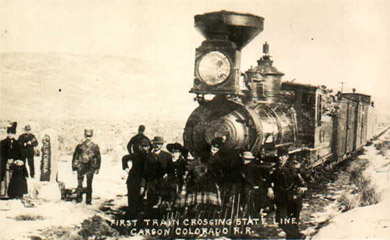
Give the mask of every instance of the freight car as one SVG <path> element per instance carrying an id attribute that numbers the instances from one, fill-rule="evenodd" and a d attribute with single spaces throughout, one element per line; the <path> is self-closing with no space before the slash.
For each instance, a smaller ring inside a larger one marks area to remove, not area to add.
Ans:
<path id="1" fill-rule="evenodd" d="M 196 50 L 194 78 L 193 87 L 189 92 L 196 94 L 196 101 L 200 104 L 188 118 L 183 136 L 185 145 L 195 157 L 200 157 L 209 147 L 213 139 L 219 137 L 224 138 L 224 149 L 240 152 L 249 150 L 265 162 L 275 156 L 276 149 L 282 146 L 289 148 L 290 153 L 298 156 L 302 164 L 309 169 L 314 169 L 327 163 L 334 164 L 346 159 L 363 146 L 373 135 L 375 127 L 374 109 L 370 96 L 354 92 L 334 94 L 324 86 L 318 86 L 296 83 L 292 81 L 282 81 L 283 73 L 273 66 L 267 42 L 263 46 L 263 55 L 257 62 L 257 66 L 250 68 L 244 74 L 240 70 L 241 50 L 246 45 L 263 30 L 264 19 L 258 16 L 225 11 L 195 15 L 195 26 L 203 35 L 206 39 Z"/>

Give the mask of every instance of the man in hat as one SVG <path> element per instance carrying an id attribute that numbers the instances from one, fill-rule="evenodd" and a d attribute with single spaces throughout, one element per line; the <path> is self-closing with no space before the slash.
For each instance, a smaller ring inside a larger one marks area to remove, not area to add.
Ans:
<path id="1" fill-rule="evenodd" d="M 244 151 L 240 156 L 242 161 L 242 165 L 240 170 L 241 174 L 241 194 L 242 198 L 241 202 L 243 203 L 244 216 L 248 215 L 255 217 L 260 217 L 256 214 L 258 214 L 263 206 L 264 202 L 265 194 L 264 187 L 265 189 L 265 182 L 262 176 L 260 166 L 256 162 L 252 152 L 248 151 Z"/>
<path id="2" fill-rule="evenodd" d="M 273 190 L 269 187 L 268 193 L 269 197 L 275 199 L 276 207 L 276 219 L 282 229 L 286 234 L 286 239 L 303 239 L 305 236 L 301 234 L 298 227 L 299 215 L 302 208 L 302 195 L 307 189 L 305 186 L 305 182 L 298 172 L 295 165 L 289 157 L 289 153 L 288 148 L 282 147 L 277 150 L 278 160 L 276 168 L 270 177 L 271 181 L 273 184 Z"/>
<path id="3" fill-rule="evenodd" d="M 86 202 L 89 206 L 92 201 L 92 182 L 94 174 L 98 174 L 99 172 L 101 161 L 101 157 L 100 153 L 99 146 L 91 141 L 93 134 L 93 129 L 85 129 L 84 134 L 85 140 L 77 146 L 73 155 L 72 166 L 72 170 L 77 172 L 78 185 L 77 190 L 77 198 L 76 200 L 78 204 L 82 201 L 83 183 L 85 174 L 87 179 L 86 198 Z"/>
<path id="4" fill-rule="evenodd" d="M 127 186 L 128 194 L 128 213 L 131 218 L 136 218 L 142 210 L 142 199 L 145 193 L 145 189 L 146 181 L 145 183 L 146 173 L 145 174 L 146 159 L 149 158 L 151 145 L 146 139 L 142 139 L 140 143 L 141 150 L 128 155 L 125 155 L 122 159 L 122 169 L 128 173 L 128 177 L 126 182 Z"/>
<path id="5" fill-rule="evenodd" d="M 35 174 L 34 159 L 34 147 L 38 146 L 38 141 L 35 136 L 31 132 L 31 127 L 30 125 L 26 125 L 24 129 L 25 131 L 26 132 L 19 136 L 18 141 L 21 147 L 21 152 L 23 160 L 26 162 L 26 158 L 29 166 L 29 174 L 31 178 L 34 178 Z"/>
<path id="6" fill-rule="evenodd" d="M 11 175 L 9 170 L 12 163 L 17 160 L 22 160 L 22 157 L 19 143 L 15 138 L 17 123 L 13 121 L 7 128 L 7 137 L 0 142 L 0 183 L 4 181 L 4 184 L 0 184 L 0 195 L 7 196 L 8 187 Z"/>
<path id="7" fill-rule="evenodd" d="M 164 200 L 169 197 L 169 190 L 167 193 L 167 189 L 164 188 L 164 179 L 167 179 L 172 170 L 172 155 L 167 152 L 162 150 L 163 145 L 165 141 L 163 137 L 159 136 L 155 136 L 152 141 L 153 149 L 150 156 L 147 161 L 147 177 L 148 199 L 148 206 L 153 208 L 157 208 L 160 203 Z"/>
<path id="8" fill-rule="evenodd" d="M 132 137 L 127 145 L 127 147 L 129 154 L 132 154 L 141 150 L 140 148 L 140 144 L 143 139 L 144 139 L 148 142 L 150 146 L 152 145 L 148 137 L 144 135 L 145 130 L 145 126 L 144 125 L 140 125 L 138 129 L 138 134 Z"/>

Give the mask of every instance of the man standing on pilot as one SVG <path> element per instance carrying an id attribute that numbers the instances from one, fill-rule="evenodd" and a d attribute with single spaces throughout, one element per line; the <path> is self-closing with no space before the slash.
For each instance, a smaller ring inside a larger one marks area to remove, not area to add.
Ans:
<path id="1" fill-rule="evenodd" d="M 271 188 L 268 189 L 268 195 L 271 199 L 275 199 L 276 207 L 276 220 L 279 224 L 280 228 L 286 233 L 286 239 L 304 239 L 305 235 L 300 233 L 298 226 L 299 216 L 302 206 L 302 195 L 307 189 L 304 181 L 300 174 L 298 173 L 297 168 L 293 161 L 289 157 L 289 153 L 288 148 L 282 147 L 277 150 L 278 159 L 276 167 L 270 176 L 270 181 L 273 185 L 273 189 Z"/>

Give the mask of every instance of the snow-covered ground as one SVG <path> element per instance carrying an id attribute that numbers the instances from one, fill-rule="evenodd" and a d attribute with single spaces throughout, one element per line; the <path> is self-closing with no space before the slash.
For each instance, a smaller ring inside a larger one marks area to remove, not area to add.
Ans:
<path id="1" fill-rule="evenodd" d="M 363 155 L 359 156 L 359 158 L 365 158 L 369 160 L 369 163 L 363 173 L 366 178 L 370 180 L 372 185 L 380 197 L 379 203 L 368 206 L 356 208 L 336 216 L 312 238 L 315 239 L 390 239 L 390 152 L 384 154 L 380 154 L 373 144 L 372 146 L 366 147 Z M 377 143 L 390 140 L 390 132 L 388 132 L 380 138 Z"/>
<path id="2" fill-rule="evenodd" d="M 124 149 L 117 149 L 113 152 L 102 155 L 102 164 L 100 173 L 94 176 L 93 187 L 93 202 L 90 207 L 84 203 L 66 202 L 60 200 L 60 193 L 57 183 L 44 183 L 29 179 L 29 189 L 38 188 L 39 195 L 37 200 L 32 200 L 34 206 L 30 208 L 26 207 L 18 200 L 0 201 L 0 239 L 47 239 L 48 229 L 61 229 L 71 234 L 77 234 L 83 221 L 96 215 L 101 216 L 105 219 L 112 217 L 100 210 L 101 206 L 109 202 L 111 208 L 115 210 L 127 204 L 126 195 L 127 191 L 120 160 L 121 156 L 125 153 Z M 377 192 L 381 196 L 379 204 L 356 208 L 342 214 L 336 201 L 324 207 L 324 211 L 313 214 L 313 225 L 318 225 L 322 222 L 330 222 L 326 226 L 320 229 L 318 233 L 314 235 L 312 239 L 339 239 L 343 238 L 352 239 L 374 238 L 379 239 L 390 239 L 390 152 L 381 155 L 374 144 L 365 148 L 364 154 L 358 157 L 368 159 L 369 163 L 363 174 L 372 181 Z M 71 155 L 62 156 L 58 164 L 58 180 L 64 182 L 67 188 L 75 188 L 77 184 L 77 175 L 71 172 Z M 318 226 L 311 226 L 303 232 L 308 236 L 312 236 Z M 390 132 L 378 139 L 379 143 L 390 139 Z M 334 193 L 336 199 L 342 194 Z M 60 239 L 54 236 L 48 239 Z M 61 239 L 67 239 L 71 238 L 62 236 Z M 37 167 L 39 177 L 39 163 Z"/>
<path id="3" fill-rule="evenodd" d="M 46 239 L 41 235 L 42 230 L 51 228 L 55 229 L 59 227 L 73 229 L 76 225 L 80 225 L 83 220 L 91 217 L 97 214 L 101 214 L 99 207 L 106 201 L 115 198 L 114 205 L 119 207 L 128 204 L 125 195 L 127 192 L 125 181 L 121 178 L 122 174 L 120 159 L 113 159 L 108 155 L 103 155 L 101 170 L 99 174 L 94 176 L 93 187 L 93 200 L 92 205 L 86 205 L 85 202 L 78 204 L 74 202 L 67 202 L 60 200 L 60 191 L 56 182 L 50 183 L 44 183 L 29 179 L 29 189 L 36 188 L 39 192 L 38 200 L 31 200 L 34 205 L 32 208 L 24 207 L 20 200 L 6 200 L 0 201 L 0 239 L 31 239 L 31 236 L 37 236 Z M 58 176 L 59 180 L 65 183 L 67 188 L 75 188 L 77 185 L 77 174 L 71 172 L 71 157 L 67 156 L 62 158 L 59 163 L 59 171 Z M 39 170 L 37 175 L 39 176 Z"/>

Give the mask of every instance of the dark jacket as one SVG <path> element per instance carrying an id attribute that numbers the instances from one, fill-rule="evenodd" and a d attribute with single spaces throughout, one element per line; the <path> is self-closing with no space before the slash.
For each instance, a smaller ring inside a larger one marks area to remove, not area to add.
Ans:
<path id="1" fill-rule="evenodd" d="M 161 180 L 165 174 L 172 174 L 173 167 L 172 164 L 172 155 L 169 153 L 161 150 L 158 154 L 152 152 L 148 157 L 147 160 L 146 172 L 147 176 L 146 177 L 147 181 L 150 181 Z"/>
<path id="2" fill-rule="evenodd" d="M 95 170 L 99 170 L 100 169 L 101 161 L 101 157 L 99 147 L 98 145 L 90 141 L 89 142 L 85 141 L 84 142 L 78 145 L 77 146 L 73 155 L 72 164 L 72 170 L 91 169 Z"/>
<path id="3" fill-rule="evenodd" d="M 147 138 L 144 134 L 140 134 L 140 133 L 131 138 L 127 145 L 128 152 L 131 154 L 140 151 L 140 145 L 142 140 L 145 139 L 148 141 L 149 145 L 149 146 L 153 146 L 152 145 L 148 137 Z"/>
<path id="4" fill-rule="evenodd" d="M 173 178 L 173 179 L 178 186 L 179 191 L 181 190 L 184 184 L 186 179 L 184 178 L 188 177 L 189 170 L 188 167 L 188 163 L 186 159 L 182 156 L 179 157 L 178 161 L 172 163 L 172 165 L 173 169 L 170 171 Z"/>
<path id="5" fill-rule="evenodd" d="M 122 169 L 124 170 L 128 168 L 129 168 L 128 163 L 130 160 L 132 163 L 132 167 L 129 172 L 126 184 L 130 184 L 134 182 L 141 182 L 141 180 L 145 179 L 145 174 L 146 174 L 145 170 L 146 164 L 146 160 L 149 154 L 151 153 L 144 153 L 144 154 L 140 152 L 141 153 L 137 153 L 126 155 L 122 158 Z"/>
<path id="6" fill-rule="evenodd" d="M 21 153 L 23 157 L 33 157 L 34 155 L 34 146 L 35 148 L 38 144 L 38 141 L 34 135 L 30 133 L 25 133 L 21 135 L 20 135 L 18 139 L 21 149 Z M 30 142 L 31 142 L 31 144 L 27 143 Z"/>
<path id="7" fill-rule="evenodd" d="M 241 160 L 236 153 L 232 151 L 226 152 L 220 150 L 214 155 L 209 154 L 206 160 L 210 173 L 213 174 L 219 186 L 227 185 L 228 186 L 239 183 L 240 175 Z"/>
<path id="8" fill-rule="evenodd" d="M 3 180 L 5 175 L 7 162 L 10 159 L 17 160 L 22 160 L 22 157 L 19 142 L 15 139 L 11 139 L 7 137 L 0 142 L 0 181 L 2 181 Z"/>
<path id="9" fill-rule="evenodd" d="M 283 167 L 277 166 L 273 172 L 270 176 L 270 180 L 274 183 L 274 187 L 275 197 L 276 204 L 287 205 L 285 204 L 290 204 L 294 197 L 298 195 L 297 191 L 298 187 L 304 187 L 305 183 L 303 179 L 298 172 L 290 158 L 287 163 Z"/>
<path id="10" fill-rule="evenodd" d="M 261 170 L 258 164 L 257 165 L 254 159 L 253 161 L 247 164 L 242 164 L 241 168 L 241 172 L 242 186 L 244 188 L 252 189 L 255 187 L 264 188 L 265 186 L 261 172 Z"/>

